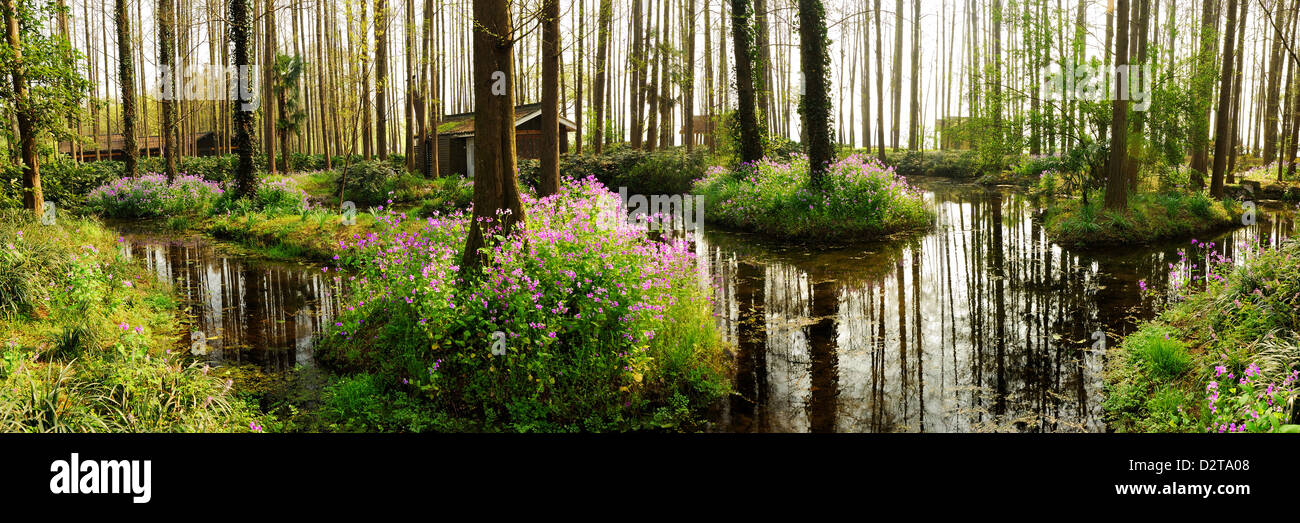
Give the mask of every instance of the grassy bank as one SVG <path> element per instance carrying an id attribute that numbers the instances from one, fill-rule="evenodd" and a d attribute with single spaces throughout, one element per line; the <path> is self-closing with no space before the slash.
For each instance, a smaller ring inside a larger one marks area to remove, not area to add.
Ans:
<path id="1" fill-rule="evenodd" d="M 1235 269 L 1213 244 L 1199 243 L 1176 264 L 1171 264 L 1170 295 L 1150 298 L 1167 299 L 1173 303 L 1158 318 L 1144 324 L 1108 354 L 1105 376 L 1107 384 L 1104 405 L 1109 424 L 1121 432 L 1297 432 L 1296 378 L 1300 371 L 1300 242 L 1290 241 L 1278 249 L 1262 250 L 1243 245 L 1237 250 L 1239 257 L 1250 257 Z"/>
<path id="2" fill-rule="evenodd" d="M 933 226 L 934 215 L 922 198 L 921 191 L 910 185 L 891 168 L 883 167 L 875 158 L 853 155 L 833 163 L 826 173 L 826 185 L 821 188 L 809 188 L 807 157 L 800 156 L 790 162 L 764 160 L 732 170 L 719 167 L 712 168 L 706 178 L 697 182 L 694 192 L 705 196 L 705 219 L 710 223 L 792 239 L 866 240 L 879 238 L 903 231 L 923 230 Z"/>
<path id="3" fill-rule="evenodd" d="M 259 416 L 244 400 L 236 396 L 226 379 L 187 360 L 179 343 L 187 337 L 172 290 L 118 251 L 116 236 L 99 222 L 61 215 L 55 225 L 43 226 L 24 211 L 6 211 L 0 214 L 0 411 L 0 431 L 39 432 L 218 432 L 274 429 L 276 422 Z"/>
<path id="4" fill-rule="evenodd" d="M 1104 196 L 1103 191 L 1092 191 L 1086 205 L 1081 199 L 1061 199 L 1050 202 L 1042 216 L 1049 239 L 1063 245 L 1079 247 L 1148 243 L 1161 240 L 1193 237 L 1241 225 L 1243 213 L 1242 205 L 1232 200 L 1215 200 L 1202 193 L 1170 192 L 1130 194 L 1126 212 L 1107 211 L 1103 206 Z"/>

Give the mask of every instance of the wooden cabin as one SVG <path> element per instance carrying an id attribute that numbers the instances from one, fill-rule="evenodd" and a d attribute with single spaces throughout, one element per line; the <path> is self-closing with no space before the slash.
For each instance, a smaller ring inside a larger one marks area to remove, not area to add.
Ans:
<path id="1" fill-rule="evenodd" d="M 439 123 L 438 147 L 439 161 L 439 175 L 463 174 L 473 177 L 475 123 L 474 112 L 443 116 Z M 539 159 L 541 147 L 541 103 L 515 106 L 516 157 L 520 159 Z M 569 151 L 569 132 L 576 132 L 576 124 L 562 115 L 559 118 L 559 147 L 561 155 Z"/>
<path id="2" fill-rule="evenodd" d="M 125 159 L 125 138 L 123 134 L 93 136 L 91 143 L 76 144 L 62 141 L 59 145 L 59 152 L 82 162 L 95 161 L 99 159 L 121 161 Z M 195 156 L 210 156 L 222 154 L 220 136 L 214 131 L 192 134 L 187 143 L 196 143 Z M 137 137 L 138 157 L 161 156 L 163 149 L 163 138 L 159 136 Z M 180 141 L 185 142 L 187 137 L 181 137 Z"/>

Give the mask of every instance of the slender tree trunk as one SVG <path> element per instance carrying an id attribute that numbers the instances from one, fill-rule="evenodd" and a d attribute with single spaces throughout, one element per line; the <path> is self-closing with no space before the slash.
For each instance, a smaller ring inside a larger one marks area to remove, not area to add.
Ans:
<path id="1" fill-rule="evenodd" d="M 1127 180 L 1125 168 L 1127 153 L 1127 103 L 1126 96 L 1115 96 L 1112 105 L 1112 131 L 1110 139 L 1110 157 L 1108 169 L 1108 181 L 1105 196 L 1105 205 L 1107 209 L 1123 212 L 1127 207 Z M 1128 59 L 1128 16 L 1129 0 L 1117 0 L 1117 11 L 1118 15 L 1115 40 L 1115 64 L 1126 64 Z M 1117 77 L 1111 80 L 1118 81 Z"/>
<path id="2" fill-rule="evenodd" d="M 31 112 L 31 103 L 23 59 L 22 44 L 20 37 L 17 0 L 5 0 L 3 12 L 6 26 L 6 38 L 8 45 L 12 50 L 11 63 L 20 66 L 12 67 L 13 109 L 16 118 L 18 149 L 22 163 L 23 181 L 23 206 L 39 218 L 44 215 L 44 201 L 38 162 L 36 157 L 33 118 Z"/>
<path id="3" fill-rule="evenodd" d="M 124 175 L 134 177 L 137 173 L 137 165 L 139 150 L 136 139 L 135 102 L 135 82 L 134 63 L 131 44 L 130 17 L 127 0 L 116 0 L 115 5 L 119 67 L 119 81 L 122 98 L 124 153 Z"/>
<path id="4" fill-rule="evenodd" d="M 253 113 L 243 107 L 244 103 L 252 101 L 246 99 L 244 86 L 252 84 L 246 75 L 251 69 L 249 62 L 249 38 L 251 31 L 251 24 L 248 0 L 230 0 L 230 36 L 233 48 L 233 66 L 250 66 L 237 71 L 237 97 L 232 102 L 232 119 L 234 126 L 234 145 L 238 151 L 239 160 L 236 174 L 237 196 L 246 198 L 251 196 L 255 190 L 256 180 L 253 159 Z"/>
<path id="5" fill-rule="evenodd" d="M 1209 117 L 1214 76 L 1208 72 L 1214 69 L 1218 4 L 1216 0 L 1203 0 L 1202 9 L 1202 25 L 1198 36 L 1200 46 L 1194 74 L 1195 81 L 1193 101 L 1195 112 L 1190 124 L 1192 153 L 1189 167 L 1192 171 L 1191 185 L 1198 189 L 1204 187 L 1204 175 L 1208 173 L 1209 153 L 1209 140 L 1207 134 L 1209 130 Z"/>
<path id="6" fill-rule="evenodd" d="M 683 73 L 682 91 L 683 99 L 683 124 L 684 128 L 683 141 L 688 152 L 693 151 L 695 141 L 693 116 L 694 94 L 694 44 L 696 36 L 695 31 L 695 7 L 694 0 L 686 0 L 685 24 L 682 30 L 685 42 L 683 52 L 685 53 L 682 61 Z"/>
<path id="7" fill-rule="evenodd" d="M 913 0 L 912 41 L 911 76 L 909 82 L 911 86 L 910 93 L 909 134 L 908 149 L 914 151 L 920 148 L 921 131 L 919 126 L 922 109 L 919 95 L 920 75 L 919 58 L 921 54 L 919 22 L 920 16 L 920 0 Z"/>
<path id="8" fill-rule="evenodd" d="M 598 27 L 598 35 L 596 73 L 593 90 L 593 102 L 595 114 L 594 129 L 592 130 L 593 144 L 596 154 L 601 154 L 604 148 L 606 125 L 605 101 L 606 85 L 608 78 L 608 68 L 607 63 L 609 43 L 609 33 L 612 16 L 612 0 L 600 0 Z"/>
<path id="9" fill-rule="evenodd" d="M 165 173 L 169 181 L 174 180 L 177 174 L 177 148 L 175 98 L 179 94 L 176 89 L 174 61 L 174 41 L 175 21 L 173 0 L 158 0 L 157 9 L 159 40 L 159 63 L 164 73 L 163 77 L 169 84 L 166 88 L 173 96 L 164 96 L 161 101 L 163 150 L 165 161 Z"/>
<path id="10" fill-rule="evenodd" d="M 1218 109 L 1216 113 L 1215 132 L 1215 145 L 1210 192 L 1213 197 L 1222 199 L 1224 192 L 1224 177 L 1227 166 L 1228 152 L 1231 145 L 1229 112 L 1231 108 L 1231 101 L 1233 86 L 1232 82 L 1234 69 L 1233 36 L 1237 21 L 1237 0 L 1228 0 L 1228 10 L 1224 35 L 1223 62 Z"/>
<path id="11" fill-rule="evenodd" d="M 559 115 L 558 94 L 560 70 L 558 61 L 561 50 L 559 28 L 559 0 L 544 0 L 541 12 L 542 41 L 543 45 L 542 55 L 541 136 L 539 196 L 544 197 L 558 193 L 559 189 Z"/>
<path id="12" fill-rule="evenodd" d="M 1285 35 L 1283 29 L 1289 25 L 1287 12 L 1283 10 L 1282 0 L 1274 1 L 1273 14 L 1273 40 L 1270 51 L 1264 109 L 1263 162 L 1267 164 L 1275 159 L 1277 155 L 1277 151 L 1279 100 L 1279 90 L 1280 70 L 1282 66 L 1283 50 Z"/>

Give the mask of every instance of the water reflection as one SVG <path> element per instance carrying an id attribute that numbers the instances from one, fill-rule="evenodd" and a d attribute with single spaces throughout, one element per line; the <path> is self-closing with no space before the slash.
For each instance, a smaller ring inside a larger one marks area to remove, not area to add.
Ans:
<path id="1" fill-rule="evenodd" d="M 135 233 L 125 235 L 129 256 L 141 259 L 147 268 L 161 279 L 171 283 L 189 307 L 193 322 L 192 329 L 205 333 L 210 360 L 227 364 L 252 364 L 268 372 L 283 372 L 298 366 L 314 366 L 312 351 L 313 339 L 337 313 L 339 305 L 330 281 L 321 272 L 302 265 L 277 263 L 226 253 L 201 238 L 168 238 Z"/>
<path id="2" fill-rule="evenodd" d="M 773 245 L 755 235 L 709 231 L 695 244 L 703 271 L 714 286 L 716 314 L 723 331 L 736 345 L 736 396 L 723 407 L 719 417 L 723 430 L 795 432 L 810 431 L 910 431 L 943 432 L 1004 431 L 1105 431 L 1100 404 L 1104 351 L 1154 310 L 1139 294 L 1139 279 L 1159 290 L 1169 282 L 1169 264 L 1177 261 L 1182 242 L 1135 248 L 1074 251 L 1049 243 L 1030 206 L 1017 192 L 932 180 L 923 181 L 939 217 L 936 229 L 923 237 L 830 249 L 814 249 Z M 1264 205 L 1257 224 L 1205 239 L 1232 245 L 1251 239 L 1273 244 L 1292 235 L 1295 221 L 1286 207 Z M 1098 330 L 1105 332 L 1105 344 L 1091 337 Z"/>

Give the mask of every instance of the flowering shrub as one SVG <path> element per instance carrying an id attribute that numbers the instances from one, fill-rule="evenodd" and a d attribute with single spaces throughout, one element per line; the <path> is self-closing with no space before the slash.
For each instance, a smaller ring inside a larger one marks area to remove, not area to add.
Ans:
<path id="1" fill-rule="evenodd" d="M 707 203 L 706 220 L 733 227 L 786 237 L 842 238 L 879 236 L 901 230 L 927 227 L 932 223 L 933 213 L 927 207 L 921 190 L 912 186 L 892 169 L 884 167 L 874 158 L 855 154 L 831 164 L 825 176 L 826 187 L 815 189 L 809 187 L 807 156 L 798 155 L 792 162 L 779 162 L 768 159 L 739 166 L 735 173 L 721 167 L 710 168 L 705 178 L 696 183 L 695 192 L 704 195 Z"/>
<path id="2" fill-rule="evenodd" d="M 618 198 L 593 178 L 566 181 L 559 194 L 538 200 L 524 195 L 527 223 L 506 235 L 490 221 L 484 222 L 485 237 L 495 239 L 477 276 L 466 274 L 459 265 L 469 219 L 462 213 L 429 216 L 413 234 L 405 214 L 386 209 L 378 217 L 382 230 L 341 243 L 340 267 L 325 267 L 337 273 L 336 281 L 351 288 L 351 298 L 319 351 L 323 359 L 377 373 L 378 383 L 392 394 L 433 403 L 440 415 L 455 417 L 460 428 L 501 428 L 520 431 L 601 430 L 683 425 L 682 406 L 698 407 L 718 399 L 726 390 L 721 360 L 721 344 L 691 251 L 684 242 L 665 243 L 648 239 L 644 231 L 613 220 Z M 493 355 L 492 346 L 497 341 L 505 354 Z"/>
<path id="3" fill-rule="evenodd" d="M 262 180 L 258 185 L 254 195 L 253 202 L 254 208 L 269 213 L 296 213 L 309 209 L 308 193 L 299 187 L 298 183 L 292 178 L 273 176 Z"/>
<path id="4" fill-rule="evenodd" d="M 96 188 L 87 195 L 87 205 L 92 211 L 104 216 L 130 218 L 163 216 L 204 210 L 225 192 L 219 184 L 189 174 L 180 174 L 169 184 L 163 174 L 152 173 L 136 177 L 122 178 Z"/>
<path id="5" fill-rule="evenodd" d="M 1116 430 L 1164 430 L 1224 432 L 1300 430 L 1300 426 L 1284 425 L 1294 414 L 1294 388 L 1300 357 L 1300 242 L 1292 239 L 1276 246 L 1262 246 L 1256 238 L 1235 242 L 1231 258 L 1226 255 L 1228 246 L 1194 239 L 1192 249 L 1178 249 L 1179 260 L 1168 263 L 1167 284 L 1161 292 L 1144 280 L 1138 284 L 1144 294 L 1169 307 L 1156 320 L 1144 324 L 1125 338 L 1117 354 L 1108 355 L 1106 411 Z M 1207 369 L 1201 372 L 1188 372 L 1184 369 Z"/>
<path id="6" fill-rule="evenodd" d="M 1253 362 L 1245 370 L 1239 379 L 1223 365 L 1215 367 L 1214 380 L 1207 383 L 1206 390 L 1208 407 L 1212 415 L 1209 432 L 1272 432 L 1283 431 L 1294 432 L 1300 428 L 1294 425 L 1284 425 L 1287 419 L 1285 414 L 1288 401 L 1295 393 L 1294 386 L 1300 370 L 1294 371 L 1285 378 L 1281 387 L 1269 382 L 1265 387 L 1260 382 L 1261 370 Z"/>

